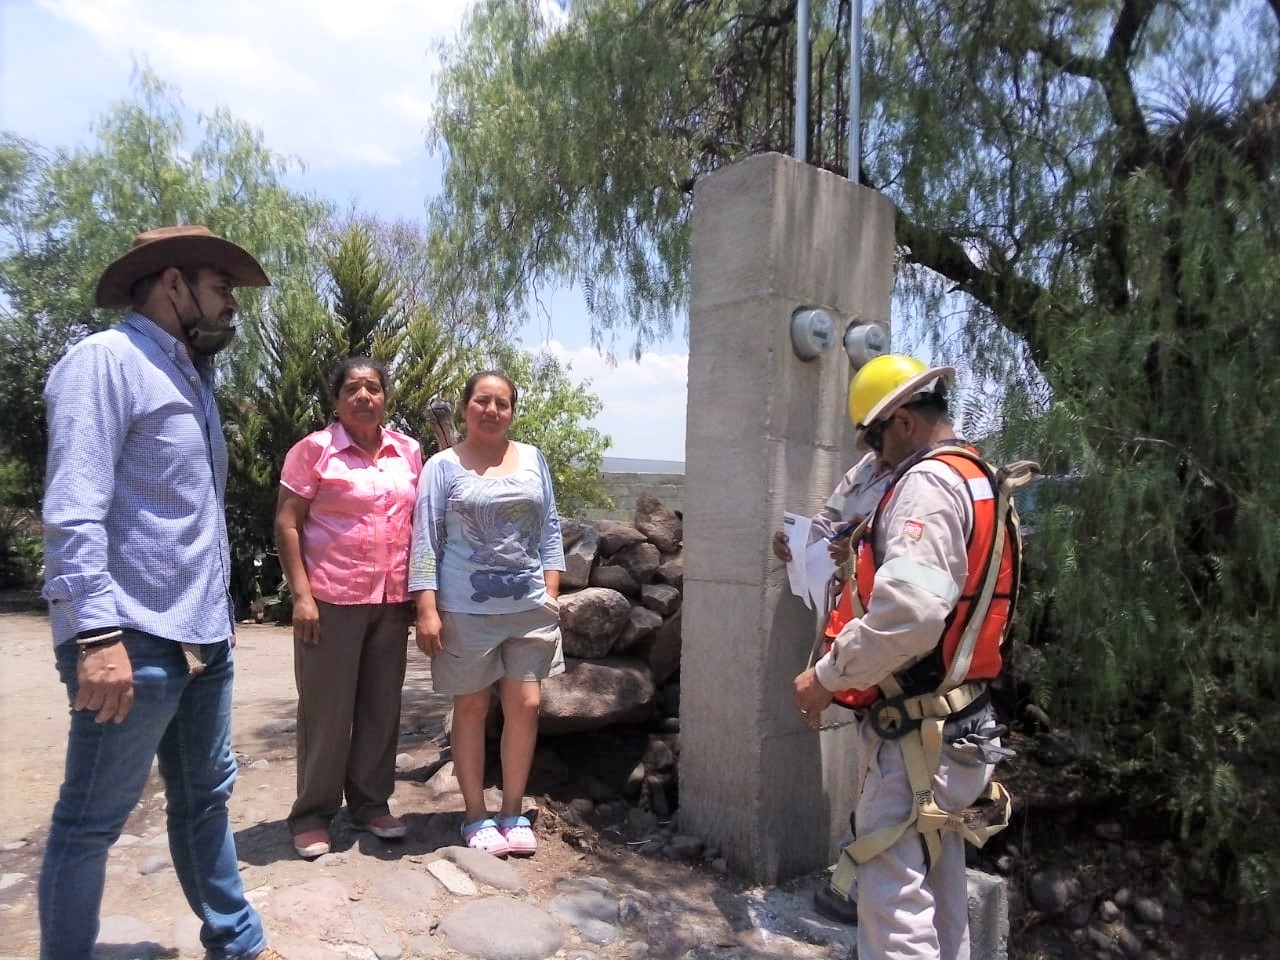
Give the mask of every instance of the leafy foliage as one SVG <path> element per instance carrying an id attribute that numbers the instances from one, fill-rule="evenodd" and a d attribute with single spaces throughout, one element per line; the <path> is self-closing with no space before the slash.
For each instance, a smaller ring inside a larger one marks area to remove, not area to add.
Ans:
<path id="1" fill-rule="evenodd" d="M 4 232 L 0 255 L 0 403 L 5 421 L 0 432 L 0 457 L 20 463 L 27 482 L 20 499 L 24 509 L 37 511 L 42 481 L 46 438 L 42 390 L 49 369 L 72 341 L 115 322 L 116 316 L 92 307 L 94 285 L 105 266 L 126 249 L 135 234 L 163 223 L 201 223 L 253 251 L 276 282 L 269 292 L 240 291 L 242 335 L 226 354 L 219 398 L 229 430 L 229 450 L 236 479 L 277 469 L 258 460 L 261 425 L 247 421 L 244 399 L 261 381 L 262 346 L 255 332 L 288 324 L 314 310 L 312 237 L 328 213 L 323 204 L 292 192 L 280 182 L 291 162 L 265 148 L 258 133 L 221 110 L 198 120 L 200 139 L 189 144 L 184 106 L 176 91 L 145 70 L 137 78 L 137 99 L 114 106 L 99 123 L 95 145 L 73 151 L 49 151 L 6 134 L 0 136 L 0 193 Z M 232 482 L 228 516 L 236 553 L 235 587 L 242 591 L 258 558 L 244 548 L 240 533 L 262 528 L 262 514 L 245 511 L 236 498 L 243 485 Z"/>
<path id="2" fill-rule="evenodd" d="M 507 349 L 499 354 L 499 364 L 520 387 L 518 407 L 511 431 L 512 438 L 537 446 L 547 459 L 551 470 L 558 510 L 562 516 L 575 516 L 585 508 L 609 505 L 609 497 L 600 481 L 600 470 L 610 439 L 593 428 L 580 425 L 599 414 L 603 406 L 598 398 L 587 390 L 591 381 L 575 382 L 570 378 L 571 367 L 562 365 L 555 357 L 545 353 L 533 357 L 526 352 Z"/>
<path id="3" fill-rule="evenodd" d="M 274 283 L 266 292 L 242 291 L 241 335 L 220 359 L 218 399 L 229 444 L 228 523 L 233 555 L 232 589 L 242 604 L 277 591 L 280 579 L 271 536 L 280 465 L 290 445 L 328 420 L 327 377 L 338 361 L 355 353 L 386 361 L 396 384 L 389 413 L 395 425 L 428 442 L 425 405 L 433 395 L 457 396 L 467 374 L 498 350 L 530 385 L 531 428 L 572 496 L 599 499 L 598 475 L 604 440 L 575 418 L 597 414 L 600 403 L 556 365 L 536 364 L 506 343 L 510 318 L 500 309 L 490 320 L 472 283 L 431 269 L 438 243 L 412 224 L 386 224 L 354 214 L 339 220 L 325 204 L 289 190 L 280 180 L 292 163 L 264 146 L 258 133 L 221 110 L 196 120 L 196 143 L 188 136 L 186 110 L 176 91 L 145 71 L 137 79 L 137 99 L 115 106 L 100 122 L 94 145 L 73 152 L 49 151 L 11 135 L 0 134 L 0 497 L 0 575 L 30 578 L 39 562 L 29 555 L 29 524 L 38 511 L 46 443 L 42 389 L 49 369 L 74 340 L 116 321 L 117 315 L 92 308 L 93 288 L 103 269 L 140 232 L 162 223 L 201 222 L 256 254 Z"/>
<path id="4" fill-rule="evenodd" d="M 1074 482 L 1036 524 L 1048 574 L 1026 623 L 1050 621 L 1053 638 L 1034 696 L 1087 737 L 1095 758 L 1150 809 L 1165 810 L 1204 864 L 1219 864 L 1244 897 L 1276 897 L 1278 816 L 1263 791 L 1280 773 L 1275 741 L 1280 664 L 1276 566 L 1280 548 L 1277 323 L 1280 244 L 1280 6 L 1255 0 L 1114 0 L 1058 5 L 1033 0 L 894 0 L 868 8 L 863 55 L 863 144 L 856 177 L 897 204 L 897 301 L 937 356 L 964 360 L 976 385 L 966 403 L 1011 455 L 1032 456 Z M 578 0 L 558 28 L 541 20 L 534 0 L 491 0 L 479 6 L 447 58 L 435 135 L 447 152 L 447 210 L 467 231 L 466 256 L 492 251 L 488 282 L 521 297 L 553 275 L 583 282 L 601 338 L 630 323 L 640 344 L 685 304 L 690 210 L 697 177 L 755 152 L 790 149 L 795 4 L 786 0 Z M 808 153 L 813 163 L 845 173 L 848 0 L 815 1 Z"/>

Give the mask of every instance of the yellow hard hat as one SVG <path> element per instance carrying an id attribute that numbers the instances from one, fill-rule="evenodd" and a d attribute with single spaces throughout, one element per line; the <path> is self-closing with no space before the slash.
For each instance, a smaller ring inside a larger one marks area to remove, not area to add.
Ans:
<path id="1" fill-rule="evenodd" d="M 884 418 L 917 394 L 936 391 L 943 386 L 949 386 L 955 380 L 955 368 L 950 366 L 928 368 L 924 363 L 910 356 L 887 354 L 872 359 L 858 370 L 850 384 L 848 404 L 850 418 L 860 433 L 876 421 Z"/>

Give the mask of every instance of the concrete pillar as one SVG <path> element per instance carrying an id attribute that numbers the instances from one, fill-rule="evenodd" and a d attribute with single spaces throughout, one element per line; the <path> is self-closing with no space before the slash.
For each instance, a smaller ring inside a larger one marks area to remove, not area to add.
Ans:
<path id="1" fill-rule="evenodd" d="M 769 552 L 768 542 L 784 510 L 813 514 L 855 457 L 845 404 L 851 367 L 838 339 L 854 318 L 888 323 L 894 239 L 893 206 L 883 195 L 780 154 L 756 156 L 700 180 L 695 192 L 684 516 L 685 565 L 681 686 L 680 827 L 722 849 L 733 871 L 764 883 L 829 864 L 854 800 L 853 740 L 848 727 L 821 734 L 806 730 L 792 705 L 791 679 L 803 668 L 814 632 L 814 616 L 788 590 L 785 568 Z M 826 307 L 840 318 L 834 346 L 815 361 L 802 362 L 792 350 L 789 333 L 791 312 L 802 306 Z M 847 720 L 848 712 L 833 707 L 823 721 Z"/>

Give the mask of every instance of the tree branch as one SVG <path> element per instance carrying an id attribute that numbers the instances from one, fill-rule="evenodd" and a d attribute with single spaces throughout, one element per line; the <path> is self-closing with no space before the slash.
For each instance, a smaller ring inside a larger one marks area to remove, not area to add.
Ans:
<path id="1" fill-rule="evenodd" d="M 1150 135 L 1132 83 L 1129 67 L 1140 33 L 1156 7 L 1158 0 L 1124 0 L 1102 58 L 1077 55 L 1055 37 L 1042 35 L 1026 45 L 1027 52 L 1039 53 L 1045 60 L 1065 73 L 1098 83 L 1107 102 L 1113 122 L 1127 137 L 1129 146 L 1123 151 L 1129 170 L 1139 166 L 1148 153 Z M 1016 55 L 1021 52 L 1012 44 L 1001 44 L 1009 53 Z M 1273 4 L 1280 4 L 1280 0 L 1272 0 Z"/>
<path id="2" fill-rule="evenodd" d="M 978 266 L 954 238 L 916 223 L 899 210 L 895 214 L 896 237 L 905 260 L 928 268 L 955 283 L 958 289 L 968 294 L 992 311 L 1002 325 L 1024 340 L 1037 366 L 1042 370 L 1050 356 L 1037 308 L 1046 301 L 1044 288 L 1017 275 L 1011 270 L 988 270 Z"/>

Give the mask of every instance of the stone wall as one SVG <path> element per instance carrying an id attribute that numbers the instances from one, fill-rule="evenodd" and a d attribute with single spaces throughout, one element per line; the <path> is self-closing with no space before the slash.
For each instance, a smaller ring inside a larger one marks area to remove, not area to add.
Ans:
<path id="1" fill-rule="evenodd" d="M 640 497 L 646 495 L 661 502 L 675 512 L 683 511 L 684 475 L 679 473 L 606 472 L 601 475 L 601 482 L 614 504 L 612 508 L 585 510 L 582 519 L 590 523 L 600 519 L 631 520 L 635 514 Z"/>
<path id="2" fill-rule="evenodd" d="M 663 689 L 677 685 L 682 641 L 683 535 L 680 515 L 644 491 L 638 496 L 632 522 L 604 518 L 591 523 L 563 517 L 566 569 L 561 578 L 560 617 L 567 670 L 543 683 L 539 729 L 550 734 L 589 730 L 613 724 L 645 722 L 678 711 L 678 695 Z"/>

